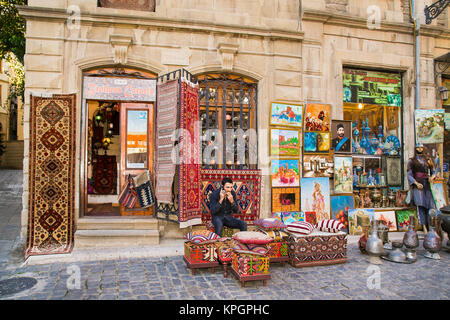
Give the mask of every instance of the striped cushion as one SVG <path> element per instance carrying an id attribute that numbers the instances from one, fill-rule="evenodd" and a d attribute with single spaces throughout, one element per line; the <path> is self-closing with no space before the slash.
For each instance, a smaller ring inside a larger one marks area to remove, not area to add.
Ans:
<path id="1" fill-rule="evenodd" d="M 221 238 L 216 233 L 206 230 L 198 230 L 200 231 L 195 231 L 188 233 L 185 235 L 185 239 L 192 242 L 196 244 L 201 244 L 199 243 L 206 244 L 204 243 L 214 242 Z"/>
<path id="2" fill-rule="evenodd" d="M 261 232 L 272 238 L 274 242 L 278 242 L 289 236 L 288 234 L 282 231 L 274 230 L 270 231 L 266 230 L 258 230 Z"/>
<path id="3" fill-rule="evenodd" d="M 341 231 L 339 230 L 345 227 L 341 222 L 340 222 L 336 220 L 322 220 L 316 224 L 316 229 L 320 231 L 325 232 L 335 233 Z"/>
<path id="4" fill-rule="evenodd" d="M 279 220 L 275 218 L 266 218 L 264 219 L 258 219 L 254 221 L 254 223 L 255 225 L 267 230 L 277 230 L 284 229 L 286 226 Z"/>
<path id="5" fill-rule="evenodd" d="M 307 235 L 311 233 L 313 231 L 314 227 L 310 223 L 302 221 L 298 221 L 288 224 L 286 230 L 292 233 L 296 234 L 300 234 Z"/>
<path id="6" fill-rule="evenodd" d="M 238 253 L 250 254 L 261 255 L 265 255 L 268 253 L 269 249 L 266 245 L 254 244 L 246 244 L 236 241 L 234 242 L 233 251 L 234 251 Z"/>

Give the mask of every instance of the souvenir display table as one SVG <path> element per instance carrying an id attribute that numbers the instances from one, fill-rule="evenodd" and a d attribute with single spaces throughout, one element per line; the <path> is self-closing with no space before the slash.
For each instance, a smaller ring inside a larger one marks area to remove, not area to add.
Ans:
<path id="1" fill-rule="evenodd" d="M 345 263 L 347 260 L 347 234 L 343 232 L 331 233 L 315 230 L 307 235 L 291 235 L 289 239 L 289 250 L 288 252 L 290 264 L 295 267 L 305 267 L 325 265 Z"/>

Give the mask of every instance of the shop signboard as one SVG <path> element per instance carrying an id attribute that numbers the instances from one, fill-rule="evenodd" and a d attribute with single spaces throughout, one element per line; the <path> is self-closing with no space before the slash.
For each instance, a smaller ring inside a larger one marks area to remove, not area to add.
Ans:
<path id="1" fill-rule="evenodd" d="M 401 74 L 397 73 L 392 73 L 344 68 L 343 71 L 343 101 L 347 103 L 359 103 L 380 105 L 387 106 L 396 106 L 400 107 L 402 105 L 401 96 Z"/>
<path id="2" fill-rule="evenodd" d="M 88 77 L 84 77 L 83 90 L 83 95 L 84 99 L 101 100 L 106 100 L 142 102 L 152 102 L 156 100 L 156 79 L 138 79 L 130 78 L 108 77 Z"/>

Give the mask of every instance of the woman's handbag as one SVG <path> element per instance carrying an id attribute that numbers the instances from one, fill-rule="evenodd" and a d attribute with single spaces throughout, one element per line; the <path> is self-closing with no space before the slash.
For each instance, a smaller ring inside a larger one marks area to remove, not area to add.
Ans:
<path id="1" fill-rule="evenodd" d="M 134 185 L 134 181 L 130 174 L 129 176 L 128 174 L 127 181 L 128 181 L 125 187 L 121 192 L 118 199 L 119 204 L 120 204 L 130 209 L 133 208 L 137 200 L 137 194 Z"/>

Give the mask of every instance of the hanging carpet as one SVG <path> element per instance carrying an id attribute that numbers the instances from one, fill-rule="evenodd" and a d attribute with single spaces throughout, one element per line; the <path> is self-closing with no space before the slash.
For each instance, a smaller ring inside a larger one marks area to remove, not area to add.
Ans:
<path id="1" fill-rule="evenodd" d="M 156 181 L 155 196 L 160 203 L 173 203 L 172 185 L 176 171 L 176 164 L 172 159 L 172 152 L 174 144 L 172 138 L 177 128 L 178 96 L 178 80 L 174 80 L 158 85 L 158 102 L 156 114 L 156 162 L 155 179 Z"/>
<path id="2" fill-rule="evenodd" d="M 55 95 L 49 98 L 31 96 L 30 109 L 29 189 L 29 196 L 27 246 L 25 253 L 25 258 L 34 255 L 68 253 L 72 251 L 74 236 L 75 165 L 76 125 L 76 95 Z"/>
<path id="3" fill-rule="evenodd" d="M 201 196 L 200 192 L 201 182 L 200 178 L 201 160 L 201 154 L 199 130 L 198 126 L 199 116 L 198 85 L 193 83 L 182 77 L 181 84 L 179 127 L 181 134 L 179 140 L 179 155 L 180 159 L 179 172 L 179 216 L 180 228 L 184 228 L 193 225 L 201 224 L 202 211 L 201 210 Z"/>
<path id="4" fill-rule="evenodd" d="M 238 207 L 240 212 L 236 214 L 233 214 L 233 217 L 238 218 L 248 223 L 253 223 L 254 220 L 259 218 L 260 214 L 261 190 L 261 170 L 257 169 L 238 170 L 228 169 L 202 169 L 201 174 L 202 188 L 201 186 L 202 206 L 202 219 L 203 223 L 210 221 L 211 217 L 209 197 L 210 193 L 220 188 L 222 179 L 226 177 L 231 178 L 233 182 L 233 189 L 236 193 Z"/>

